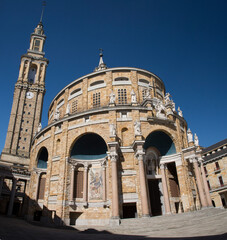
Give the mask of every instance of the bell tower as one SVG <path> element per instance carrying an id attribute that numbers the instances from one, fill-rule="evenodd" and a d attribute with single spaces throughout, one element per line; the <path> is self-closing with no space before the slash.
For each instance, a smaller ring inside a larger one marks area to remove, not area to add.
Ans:
<path id="1" fill-rule="evenodd" d="M 44 48 L 44 44 L 46 39 L 42 22 L 42 15 L 41 19 L 30 38 L 30 46 L 26 54 L 22 55 L 21 59 L 18 79 L 15 86 L 13 101 L 6 139 L 4 148 L 1 157 L 1 161 L 9 164 L 16 163 L 25 165 L 29 165 L 29 155 L 32 139 L 37 131 L 39 125 L 41 121 L 42 110 L 44 94 L 45 94 L 45 79 L 46 69 L 49 62 L 45 57 Z"/>

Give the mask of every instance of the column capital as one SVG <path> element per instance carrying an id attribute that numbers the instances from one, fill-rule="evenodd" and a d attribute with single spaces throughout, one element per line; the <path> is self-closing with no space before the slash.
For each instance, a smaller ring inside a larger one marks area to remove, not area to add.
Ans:
<path id="1" fill-rule="evenodd" d="M 74 165 L 70 165 L 71 171 L 74 171 L 76 166 Z"/>
<path id="2" fill-rule="evenodd" d="M 115 152 L 111 152 L 107 154 L 109 155 L 108 156 L 111 162 L 117 162 L 117 158 L 118 154 Z"/>
<path id="3" fill-rule="evenodd" d="M 165 163 L 160 163 L 160 169 L 166 169 L 166 167 Z"/>

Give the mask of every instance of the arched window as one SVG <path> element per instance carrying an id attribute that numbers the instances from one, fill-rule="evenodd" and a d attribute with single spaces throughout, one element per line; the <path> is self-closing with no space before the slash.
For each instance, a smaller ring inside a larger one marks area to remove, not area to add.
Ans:
<path id="1" fill-rule="evenodd" d="M 42 168 L 46 169 L 47 167 L 48 156 L 48 152 L 46 148 L 44 147 L 39 151 L 37 165 L 38 168 Z"/>
<path id="2" fill-rule="evenodd" d="M 60 144 L 61 142 L 59 138 L 56 142 L 56 155 L 60 155 L 60 149 L 61 151 Z"/>
<path id="3" fill-rule="evenodd" d="M 94 133 L 87 133 L 79 138 L 75 143 L 72 148 L 71 154 L 71 158 L 73 158 L 85 160 L 89 160 L 100 159 L 106 157 L 107 147 L 106 143 L 105 142 L 102 137 Z"/>
<path id="4" fill-rule="evenodd" d="M 90 88 L 91 87 L 105 83 L 104 82 L 104 80 L 98 80 L 100 81 L 96 81 L 90 84 Z"/>
<path id="5" fill-rule="evenodd" d="M 81 91 L 81 88 L 78 88 L 76 89 L 69 94 L 72 95 L 73 95 Z"/>
<path id="6" fill-rule="evenodd" d="M 64 105 L 64 99 L 62 99 L 57 103 L 57 107 L 59 110 L 60 107 Z"/>
<path id="7" fill-rule="evenodd" d="M 142 83 L 149 85 L 149 81 L 144 79 L 139 79 L 139 82 Z"/>
<path id="8" fill-rule="evenodd" d="M 115 78 L 114 81 L 129 81 L 129 79 L 125 77 L 117 77 L 119 78 Z"/>
<path id="9" fill-rule="evenodd" d="M 28 77 L 28 82 L 32 84 L 36 82 L 35 81 L 37 71 L 37 67 L 34 65 L 32 65 L 29 70 Z"/>
<path id="10" fill-rule="evenodd" d="M 128 140 L 127 136 L 128 132 L 128 128 L 122 128 L 121 132 L 121 136 L 122 146 L 126 146 L 127 144 L 127 138 Z"/>

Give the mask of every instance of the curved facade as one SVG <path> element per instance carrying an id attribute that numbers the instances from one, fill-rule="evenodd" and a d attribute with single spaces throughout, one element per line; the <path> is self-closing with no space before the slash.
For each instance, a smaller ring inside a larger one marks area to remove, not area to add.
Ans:
<path id="1" fill-rule="evenodd" d="M 76 225 L 107 224 L 114 221 L 118 222 L 120 218 L 151 216 L 193 210 L 198 197 L 193 196 L 192 187 L 194 183 L 194 178 L 188 174 L 187 163 L 183 158 L 182 149 L 188 148 L 187 131 L 187 124 L 181 113 L 176 112 L 174 103 L 166 93 L 164 84 L 161 79 L 152 73 L 141 69 L 133 68 L 110 68 L 97 71 L 75 80 L 58 93 L 51 103 L 48 114 L 49 119 L 48 126 L 41 130 L 33 140 L 31 151 L 31 169 L 36 169 L 32 172 L 31 179 L 32 185 L 30 198 L 37 199 L 39 206 L 45 206 L 48 210 L 43 210 L 43 217 L 47 217 L 50 210 L 67 224 Z M 47 168 L 38 168 L 37 161 L 39 157 L 39 152 L 44 146 L 47 150 L 48 154 Z M 40 174 L 46 174 L 46 183 L 40 186 Z M 45 188 L 44 195 L 39 199 L 40 188 Z M 31 217 L 37 210 L 37 206 L 30 209 Z"/>

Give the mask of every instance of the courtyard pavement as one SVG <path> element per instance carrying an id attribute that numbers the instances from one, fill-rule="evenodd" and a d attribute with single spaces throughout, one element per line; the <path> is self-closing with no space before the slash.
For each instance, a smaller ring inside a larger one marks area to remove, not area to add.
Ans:
<path id="1" fill-rule="evenodd" d="M 123 219 L 120 226 L 110 227 L 111 226 L 103 227 L 74 227 L 76 228 L 70 227 L 60 228 L 39 226 L 35 223 L 29 223 L 21 219 L 13 218 L 9 218 L 5 216 L 0 216 L 0 240 L 41 240 L 72 240 L 86 240 L 90 239 L 95 240 L 110 240 L 114 239 L 118 240 L 136 240 L 134 239 L 143 240 L 149 239 L 158 240 L 170 240 L 174 239 L 183 240 L 188 240 L 192 239 L 197 240 L 227 240 L 227 210 L 212 208 L 194 212 L 155 217 L 138 219 Z"/>

